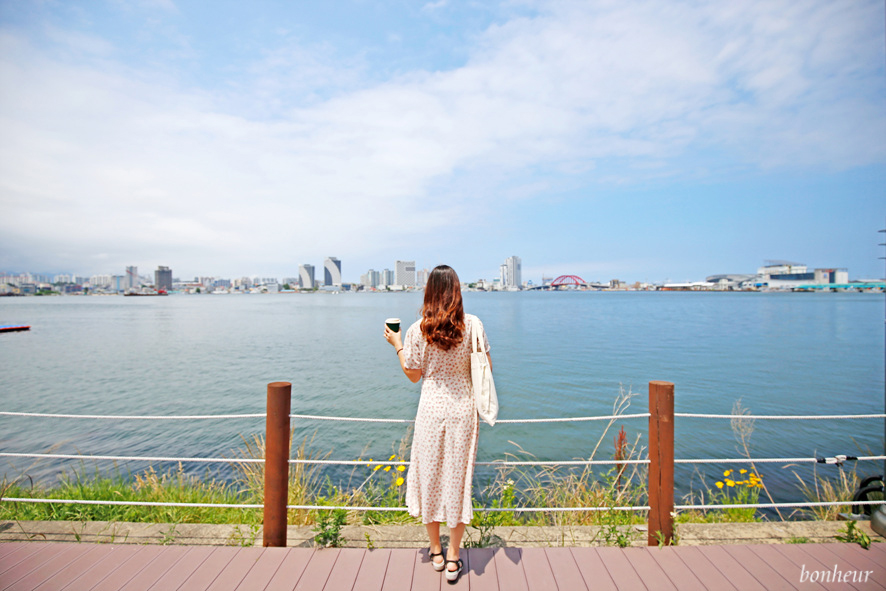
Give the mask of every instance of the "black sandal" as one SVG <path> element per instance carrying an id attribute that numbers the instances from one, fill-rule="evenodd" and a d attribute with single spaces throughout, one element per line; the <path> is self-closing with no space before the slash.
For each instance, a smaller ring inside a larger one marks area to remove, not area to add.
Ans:
<path id="1" fill-rule="evenodd" d="M 441 552 L 437 553 L 432 553 L 429 547 L 429 557 L 434 570 L 438 572 L 442 571 L 445 567 L 445 561 L 440 563 L 437 563 L 432 559 L 436 556 L 441 556 L 445 555 L 441 547 Z"/>
<path id="2" fill-rule="evenodd" d="M 452 563 L 457 565 L 458 569 L 451 571 L 447 568 L 445 572 L 446 574 L 446 578 L 449 583 L 455 583 L 458 579 L 463 569 L 463 561 L 460 559 L 454 560 L 450 560 L 446 559 L 444 564 Z"/>

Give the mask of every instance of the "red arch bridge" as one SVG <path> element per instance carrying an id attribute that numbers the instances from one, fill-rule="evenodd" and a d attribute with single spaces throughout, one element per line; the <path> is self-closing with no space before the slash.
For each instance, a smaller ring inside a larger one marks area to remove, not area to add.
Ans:
<path id="1" fill-rule="evenodd" d="M 581 288 L 587 287 L 590 285 L 583 279 L 576 275 L 562 275 L 557 277 L 550 282 L 536 288 L 536 289 L 547 290 L 567 289 L 572 287 Z"/>

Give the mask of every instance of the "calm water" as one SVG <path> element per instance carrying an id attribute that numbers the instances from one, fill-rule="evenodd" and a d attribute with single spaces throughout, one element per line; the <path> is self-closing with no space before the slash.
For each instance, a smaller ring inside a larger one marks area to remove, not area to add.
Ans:
<path id="1" fill-rule="evenodd" d="M 421 386 L 409 383 L 400 371 L 393 350 L 382 338 L 383 319 L 398 315 L 406 325 L 418 317 L 420 294 L 393 294 L 173 296 L 162 298 L 84 297 L 0 299 L 0 324 L 32 324 L 30 333 L 0 334 L 0 410 L 92 414 L 207 414 L 264 412 L 267 382 L 280 380 L 293 382 L 293 413 L 413 418 Z M 466 293 L 466 310 L 481 316 L 490 339 L 502 419 L 609 414 L 620 388 L 637 393 L 628 412 L 646 412 L 649 380 L 674 381 L 677 412 L 730 413 L 736 399 L 755 414 L 850 414 L 884 412 L 884 299 L 872 294 L 625 293 Z M 0 450 L 97 454 L 206 456 L 227 455 L 240 445 L 240 436 L 263 430 L 263 419 L 216 421 L 97 421 L 0 417 Z M 751 442 L 755 457 L 803 457 L 841 454 L 882 454 L 883 420 L 845 421 L 757 421 Z M 542 459 L 572 459 L 587 455 L 604 433 L 602 423 L 483 426 L 479 459 L 492 460 L 516 450 L 513 441 Z M 316 444 L 338 459 L 387 458 L 405 431 L 402 425 L 304 422 L 296 425 L 296 438 L 317 432 Z M 677 419 L 676 457 L 736 457 L 736 444 L 727 420 Z M 0 460 L 8 477 L 23 472 L 48 481 L 67 463 Z M 767 464 L 762 473 L 781 500 L 798 500 L 791 469 Z M 623 420 L 629 439 L 640 435 L 645 446 L 646 419 Z M 677 488 L 686 491 L 695 470 L 678 467 Z M 610 459 L 614 431 L 606 433 L 598 459 Z M 698 467 L 713 481 L 724 465 Z M 879 474 L 883 464 L 867 462 L 860 471 Z M 834 466 L 819 471 L 837 474 Z"/>

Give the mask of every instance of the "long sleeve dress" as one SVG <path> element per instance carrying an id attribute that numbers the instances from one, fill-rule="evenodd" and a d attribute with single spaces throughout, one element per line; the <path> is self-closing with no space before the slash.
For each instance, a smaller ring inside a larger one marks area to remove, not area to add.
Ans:
<path id="1" fill-rule="evenodd" d="M 449 527 L 455 527 L 459 523 L 470 523 L 473 515 L 471 493 L 474 464 L 476 458 L 479 426 L 472 384 L 470 362 L 471 345 L 470 330 L 472 315 L 465 314 L 465 329 L 462 341 L 446 351 L 435 345 L 428 344 L 417 320 L 406 332 L 404 346 L 406 369 L 422 369 L 422 385 L 411 449 L 411 462 L 407 477 L 406 503 L 410 515 L 421 518 L 423 523 L 446 522 Z M 481 345 L 488 352 L 489 346 L 484 330 Z"/>

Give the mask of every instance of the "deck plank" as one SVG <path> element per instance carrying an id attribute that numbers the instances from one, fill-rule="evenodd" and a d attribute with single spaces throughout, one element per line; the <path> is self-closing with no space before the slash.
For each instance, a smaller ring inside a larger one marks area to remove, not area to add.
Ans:
<path id="1" fill-rule="evenodd" d="M 135 555 L 143 550 L 144 546 L 128 545 L 104 546 L 100 547 L 101 558 L 87 568 L 80 574 L 65 585 L 59 588 L 65 591 L 88 591 L 94 587 L 111 573 L 119 568 Z"/>
<path id="2" fill-rule="evenodd" d="M 58 591 L 72 580 L 101 560 L 106 554 L 100 547 L 94 546 L 87 546 L 83 552 L 41 583 L 32 587 L 33 591 Z"/>
<path id="3" fill-rule="evenodd" d="M 528 588 L 533 591 L 551 590 L 556 591 L 558 588 L 546 553 L 544 548 L 524 548 L 522 554 L 523 569 L 524 571 Z"/>
<path id="4" fill-rule="evenodd" d="M 29 543 L 25 542 L 19 547 L 14 552 L 10 553 L 4 561 L 0 563 L 0 582 L 5 581 L 9 582 L 6 577 L 7 572 L 14 568 L 21 562 L 26 560 L 33 555 L 41 550 L 44 544 L 38 543 Z"/>
<path id="5" fill-rule="evenodd" d="M 68 556 L 76 556 L 78 552 L 78 544 L 49 544 L 43 545 L 34 552 L 23 557 L 13 566 L 0 575 L 0 589 L 24 589 L 18 582 L 22 580 L 32 581 L 43 573 L 50 571 L 46 576 L 50 576 L 69 563 Z M 43 581 L 45 577 L 36 582 L 36 585 Z M 53 566 L 62 562 L 60 567 Z"/>
<path id="6" fill-rule="evenodd" d="M 776 569 L 760 558 L 757 554 L 750 550 L 750 546 L 721 546 L 720 548 L 729 554 L 740 564 L 746 569 L 752 572 L 754 577 L 768 590 L 777 591 L 797 589 L 799 584 L 798 580 L 791 581 L 784 576 Z"/>
<path id="7" fill-rule="evenodd" d="M 384 583 L 389 560 L 392 552 L 388 549 L 371 549 L 366 552 L 353 585 L 352 591 L 380 591 Z"/>
<path id="8" fill-rule="evenodd" d="M 872 556 L 866 551 L 857 546 L 833 543 L 835 544 L 805 544 L 801 546 L 804 553 L 816 557 L 819 561 L 829 565 L 838 564 L 841 570 L 873 571 L 868 578 L 868 588 L 886 589 L 886 562 L 876 555 Z"/>
<path id="9" fill-rule="evenodd" d="M 574 556 L 569 548 L 563 547 L 559 548 L 548 548 L 544 550 L 552 570 L 556 584 L 559 589 L 566 589 L 579 591 L 589 589 L 593 586 L 585 580 L 575 560 Z"/>
<path id="10" fill-rule="evenodd" d="M 340 552 L 333 569 L 323 589 L 329 591 L 339 591 L 352 589 L 366 552 L 367 550 L 353 549 L 346 552 Z"/>
<path id="11" fill-rule="evenodd" d="M 44 554 L 42 558 L 36 560 L 36 555 L 31 555 L 34 560 L 28 559 L 18 564 L 23 567 L 29 563 L 33 568 L 4 589 L 11 591 L 17 590 L 30 591 L 64 569 L 73 561 L 88 553 L 93 549 L 88 546 L 81 546 L 77 544 L 66 544 L 67 548 L 56 553 Z"/>
<path id="12" fill-rule="evenodd" d="M 726 580 L 729 585 L 738 590 L 745 591 L 766 591 L 767 587 L 751 572 L 734 557 L 719 546 L 700 546 L 696 547 L 681 548 L 681 558 L 688 564 L 694 565 L 696 559 L 706 561 L 718 571 L 723 578 L 719 578 L 712 574 L 710 579 L 715 586 L 718 581 Z M 722 589 L 728 589 L 728 586 L 723 586 Z"/>
<path id="13" fill-rule="evenodd" d="M 239 550 L 239 548 L 231 547 L 214 547 L 211 553 L 206 558 L 181 584 L 178 588 L 178 591 L 202 591 L 208 588 L 212 584 L 222 571 Z"/>
<path id="14" fill-rule="evenodd" d="M 470 564 L 470 568 L 464 576 L 470 576 L 470 587 L 471 591 L 500 591 L 495 561 L 493 548 L 475 548 L 462 551 L 469 556 Z"/>
<path id="15" fill-rule="evenodd" d="M 528 591 L 528 586 L 523 568 L 521 548 L 498 548 L 494 550 L 494 560 L 498 581 L 499 587 L 501 591 Z"/>
<path id="16" fill-rule="evenodd" d="M 656 547 L 648 547 L 644 550 L 650 557 L 658 565 L 675 587 L 681 591 L 707 591 L 707 588 L 698 575 L 694 572 L 692 568 L 683 561 L 673 547 L 664 546 L 660 548 Z M 716 589 L 723 589 L 723 586 Z"/>
<path id="17" fill-rule="evenodd" d="M 801 582 L 801 566 L 795 563 L 775 548 L 769 545 L 749 545 L 746 548 L 768 564 L 785 579 L 793 585 L 797 586 L 801 586 L 805 589 L 812 589 L 822 591 L 826 589 L 823 585 L 809 581 Z"/>
<path id="18" fill-rule="evenodd" d="M 681 547 L 674 555 L 689 568 L 702 583 L 705 589 L 712 591 L 738 591 L 739 589 L 751 591 L 763 591 L 763 587 L 743 568 L 728 555 L 724 555 L 727 562 L 723 564 L 713 561 L 697 547 Z M 737 580 L 732 580 L 734 576 L 745 584 L 740 587 Z"/>
<path id="19" fill-rule="evenodd" d="M 262 590 L 266 588 L 287 555 L 287 549 L 278 547 L 268 547 L 263 549 L 261 554 L 253 566 L 235 589 L 239 591 L 252 591 L 257 589 Z"/>
<path id="20" fill-rule="evenodd" d="M 15 542 L 8 542 L 0 543 L 0 561 L 2 561 L 8 556 L 15 552 L 34 545 L 26 541 L 17 541 Z M 1 565 L 4 562 L 0 562 Z"/>
<path id="21" fill-rule="evenodd" d="M 176 589 L 199 568 L 206 559 L 211 555 L 213 548 L 204 546 L 194 546 L 187 552 L 173 565 L 149 588 L 158 591 L 167 591 L 170 589 Z"/>
<path id="22" fill-rule="evenodd" d="M 613 547 L 601 547 L 595 549 L 603 562 L 615 586 L 619 589 L 641 590 L 647 588 L 643 580 L 638 574 L 632 564 L 625 555 L 626 550 Z"/>
<path id="23" fill-rule="evenodd" d="M 120 588 L 120 591 L 147 591 L 171 569 L 175 567 L 190 551 L 190 548 L 186 546 L 164 546 L 158 555 L 148 566 L 143 569 L 133 578 Z"/>
<path id="24" fill-rule="evenodd" d="M 297 591 L 315 591 L 324 587 L 334 567 L 336 561 L 341 550 L 333 548 L 322 548 L 314 551 L 313 555 L 305 570 L 294 588 Z"/>
<path id="25" fill-rule="evenodd" d="M 416 562 L 415 558 L 416 550 L 396 548 L 398 549 L 391 549 L 391 552 L 386 571 L 382 591 L 409 591 L 411 587 Z"/>
<path id="26" fill-rule="evenodd" d="M 249 572 L 260 558 L 264 552 L 264 548 L 258 547 L 245 547 L 236 549 L 230 560 L 217 577 L 207 589 L 207 591 L 233 591 L 246 577 Z"/>
<path id="27" fill-rule="evenodd" d="M 431 565 L 427 547 L 418 551 L 413 551 L 413 562 L 411 584 L 410 591 L 437 591 L 441 589 L 443 574 L 440 572 L 435 571 Z"/>
<path id="28" fill-rule="evenodd" d="M 292 591 L 297 585 L 314 554 L 315 550 L 308 548 L 287 548 L 285 557 L 282 562 L 265 588 L 265 591 Z"/>
<path id="29" fill-rule="evenodd" d="M 677 588 L 657 562 L 652 557 L 646 548 L 624 548 L 624 555 L 630 562 L 648 589 L 654 589 L 657 591 L 677 591 Z"/>
<path id="30" fill-rule="evenodd" d="M 580 548 L 569 548 L 587 587 L 595 590 L 604 591 L 619 591 L 612 579 L 606 566 L 595 548 L 589 547 L 584 547 Z"/>
<path id="31" fill-rule="evenodd" d="M 146 567 L 162 552 L 164 546 L 145 546 L 142 551 L 135 554 L 110 573 L 93 587 L 96 591 L 117 591 L 121 588 Z"/>

